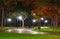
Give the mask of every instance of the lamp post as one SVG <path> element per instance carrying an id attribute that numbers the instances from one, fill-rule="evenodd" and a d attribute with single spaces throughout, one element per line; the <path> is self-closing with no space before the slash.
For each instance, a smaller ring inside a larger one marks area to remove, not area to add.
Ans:
<path id="1" fill-rule="evenodd" d="M 17 17 L 17 21 L 18 19 L 22 21 L 22 28 L 24 28 L 24 17 L 21 15 Z"/>
<path id="2" fill-rule="evenodd" d="M 48 20 L 45 20 L 44 23 L 48 23 Z"/>
<path id="3" fill-rule="evenodd" d="M 42 17 L 41 16 L 40 21 L 41 19 L 40 26 L 44 20 L 44 18 Z"/>
<path id="4" fill-rule="evenodd" d="M 24 21 L 27 17 L 28 16 L 24 13 L 26 12 L 22 12 L 19 14 L 17 14 L 17 19 L 21 20 L 22 22 L 22 28 L 24 28 Z"/>
<path id="5" fill-rule="evenodd" d="M 36 19 L 34 19 L 32 20 L 33 26 L 33 28 L 36 22 Z"/>
<path id="6" fill-rule="evenodd" d="M 19 19 L 21 22 L 23 19 L 23 17 L 21 15 L 17 17 L 17 23 Z M 22 25 L 23 27 L 23 22 Z"/>
<path id="7" fill-rule="evenodd" d="M 45 26 L 45 23 L 48 23 L 48 20 L 45 20 L 44 23 Z"/>
<path id="8" fill-rule="evenodd" d="M 9 23 L 13 20 L 10 18 L 8 18 L 5 20 L 6 24 L 5 22 L 6 26 L 8 21 Z"/>

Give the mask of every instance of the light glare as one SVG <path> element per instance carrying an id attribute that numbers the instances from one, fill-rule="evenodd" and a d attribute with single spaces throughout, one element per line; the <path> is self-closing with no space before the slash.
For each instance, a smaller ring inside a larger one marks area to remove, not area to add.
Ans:
<path id="1" fill-rule="evenodd" d="M 11 22 L 13 20 L 10 18 L 6 20 L 9 22 Z"/>
<path id="2" fill-rule="evenodd" d="M 37 14 L 33 13 L 33 17 L 34 16 Z"/>
<path id="3" fill-rule="evenodd" d="M 47 20 L 43 21 L 46 23 L 49 21 Z"/>
<path id="4" fill-rule="evenodd" d="M 36 22 L 36 20 L 34 19 L 31 21 Z"/>
<path id="5" fill-rule="evenodd" d="M 21 20 L 22 20 L 22 16 L 19 16 L 18 19 Z"/>
<path id="6" fill-rule="evenodd" d="M 44 20 L 44 18 L 41 18 L 41 20 Z"/>

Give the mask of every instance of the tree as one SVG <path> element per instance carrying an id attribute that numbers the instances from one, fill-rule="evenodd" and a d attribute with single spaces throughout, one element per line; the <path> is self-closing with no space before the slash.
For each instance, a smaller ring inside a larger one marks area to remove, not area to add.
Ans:
<path id="1" fill-rule="evenodd" d="M 15 0 L 10 1 L 12 0 L 0 0 L 0 6 L 2 14 L 2 20 L 1 27 L 3 27 L 5 23 L 4 24 L 5 20 L 5 14 L 13 10 L 14 4 L 15 4 Z"/>
<path id="2" fill-rule="evenodd" d="M 0 6 L 2 14 L 2 20 L 1 27 L 3 27 L 4 15 L 4 8 L 5 4 L 4 6 L 4 0 L 0 0 Z"/>
<path id="3" fill-rule="evenodd" d="M 44 0 L 44 1 L 40 1 L 40 3 L 39 4 L 37 4 L 38 6 L 36 6 L 37 8 L 36 8 L 32 10 L 32 15 L 34 12 L 35 14 L 39 14 L 39 15 L 37 15 L 37 18 L 39 18 L 40 15 L 43 16 L 44 18 L 49 18 L 52 19 L 53 22 L 53 28 L 56 28 L 57 27 L 58 18 L 57 15 L 58 15 L 58 12 L 57 12 L 57 0 Z M 36 5 L 36 4 L 35 5 Z M 40 7 L 41 7 L 41 8 Z"/>

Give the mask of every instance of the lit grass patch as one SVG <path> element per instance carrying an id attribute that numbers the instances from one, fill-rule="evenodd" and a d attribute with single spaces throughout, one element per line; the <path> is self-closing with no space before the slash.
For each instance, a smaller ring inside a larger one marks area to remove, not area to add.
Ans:
<path id="1" fill-rule="evenodd" d="M 57 28 L 53 30 L 53 28 L 42 28 L 40 29 L 36 28 L 34 29 L 33 30 L 33 31 L 44 32 L 60 32 L 60 28 Z"/>

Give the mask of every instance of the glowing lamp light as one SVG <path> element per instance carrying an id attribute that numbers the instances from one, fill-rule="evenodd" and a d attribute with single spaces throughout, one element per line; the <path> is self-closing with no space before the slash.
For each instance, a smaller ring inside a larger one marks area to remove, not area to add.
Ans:
<path id="1" fill-rule="evenodd" d="M 17 17 L 17 19 L 22 20 L 23 19 L 22 16 L 18 16 L 20 17 Z"/>
<path id="2" fill-rule="evenodd" d="M 43 21 L 46 23 L 49 21 L 47 20 Z"/>
<path id="3" fill-rule="evenodd" d="M 35 19 L 32 20 L 35 24 L 36 20 Z"/>
<path id="4" fill-rule="evenodd" d="M 33 17 L 34 16 L 37 14 L 33 13 Z"/>
<path id="5" fill-rule="evenodd" d="M 10 18 L 8 18 L 7 21 L 10 22 L 13 20 Z"/>
<path id="6" fill-rule="evenodd" d="M 41 18 L 41 20 L 44 20 L 44 18 Z"/>

